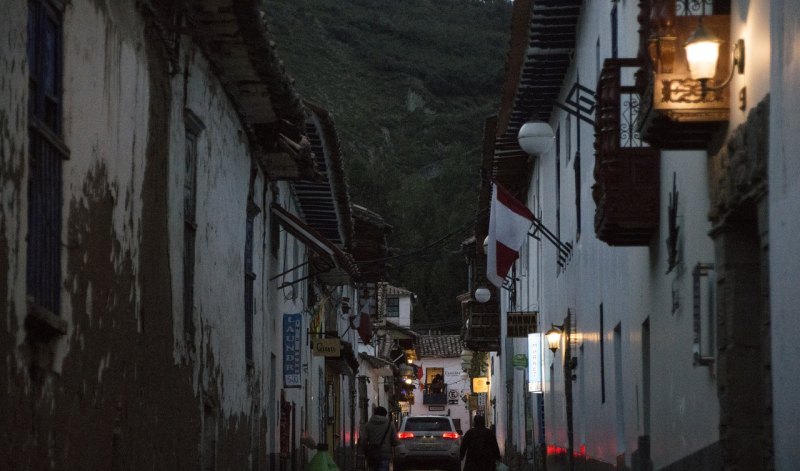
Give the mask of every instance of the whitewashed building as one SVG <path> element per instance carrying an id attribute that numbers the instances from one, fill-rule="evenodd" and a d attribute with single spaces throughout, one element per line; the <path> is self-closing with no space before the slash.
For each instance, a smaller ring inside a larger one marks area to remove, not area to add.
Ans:
<path id="1" fill-rule="evenodd" d="M 469 378 L 463 377 L 461 363 L 461 336 L 449 334 L 420 334 L 416 340 L 415 348 L 418 358 L 415 365 L 423 371 L 419 371 L 414 403 L 410 407 L 410 415 L 442 415 L 451 416 L 459 429 L 465 432 L 470 427 L 470 414 L 467 401 L 463 400 L 471 393 Z M 441 376 L 441 384 L 437 380 L 437 375 Z"/>
<path id="2" fill-rule="evenodd" d="M 151 2 L 145 1 L 32 0 L 2 2 L 0 54 L 0 340 L 2 400 L 0 423 L 8 433 L 0 457 L 2 469 L 302 469 L 316 442 L 327 442 L 340 465 L 351 466 L 359 417 L 354 344 L 370 331 L 368 320 L 355 327 L 351 307 L 360 304 L 362 282 L 356 260 L 378 259 L 362 247 L 386 246 L 381 227 L 357 237 L 331 116 L 322 108 L 299 99 L 281 65 L 256 2 L 224 1 Z M 329 337 L 339 348 L 335 356 L 312 356 L 312 338 Z M 349 255 L 354 240 L 362 244 Z"/>
<path id="3" fill-rule="evenodd" d="M 798 133 L 793 118 L 797 57 L 789 51 L 798 34 L 793 2 L 679 1 L 556 2 L 529 0 L 514 2 L 506 80 L 498 115 L 487 120 L 484 172 L 517 196 L 537 216 L 527 241 L 502 290 L 493 290 L 500 333 L 493 384 L 509 384 L 508 394 L 495 388 L 498 438 L 516 455 L 514 463 L 548 463 L 548 469 L 794 469 L 797 458 L 791 425 L 799 417 L 797 401 L 790 399 L 797 382 L 785 368 L 798 362 L 794 339 L 800 325 L 789 313 L 797 295 L 798 266 L 789 249 L 800 212 L 800 191 L 792 179 L 800 165 L 787 152 Z M 543 394 L 527 393 L 527 377 L 513 373 L 509 358 L 527 351 L 527 342 L 505 336 L 509 311 L 537 313 L 540 334 L 556 326 L 562 334 L 555 352 L 543 348 Z M 721 40 L 718 65 L 706 85 L 691 78 L 684 46 L 701 23 Z M 528 121 L 547 122 L 555 134 L 549 150 L 532 156 L 518 147 L 517 132 Z M 488 179 L 481 194 L 481 207 L 489 207 Z M 476 238 L 482 240 L 487 230 L 479 225 Z"/>

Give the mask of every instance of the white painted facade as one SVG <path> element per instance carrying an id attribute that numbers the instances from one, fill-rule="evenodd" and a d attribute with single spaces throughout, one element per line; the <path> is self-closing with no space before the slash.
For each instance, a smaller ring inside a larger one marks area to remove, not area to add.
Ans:
<path id="1" fill-rule="evenodd" d="M 410 408 L 410 415 L 445 415 L 460 420 L 461 427 L 464 432 L 469 429 L 470 419 L 468 404 L 461 399 L 470 393 L 470 386 L 468 380 L 461 379 L 462 370 L 460 358 L 429 357 L 425 356 L 419 358 L 416 364 L 425 370 L 422 380 L 416 382 L 415 401 Z M 444 368 L 444 380 L 448 392 L 457 391 L 457 404 L 446 404 L 441 406 L 443 410 L 431 410 L 431 407 L 438 408 L 438 406 L 431 406 L 424 404 L 423 395 L 423 390 L 428 368 Z"/>
<path id="2" fill-rule="evenodd" d="M 412 306 L 414 294 L 405 289 L 389 285 L 385 285 L 385 292 L 387 307 L 394 299 L 397 304 L 397 316 L 393 316 L 389 314 L 389 308 L 386 309 L 386 320 L 401 327 L 410 328 L 412 323 Z"/>
<path id="3" fill-rule="evenodd" d="M 778 470 L 794 469 L 800 461 L 800 451 L 795 444 L 797 425 L 800 421 L 800 403 L 797 399 L 797 392 L 800 387 L 800 378 L 794 373 L 800 369 L 800 323 L 797 316 L 797 307 L 800 303 L 800 293 L 797 288 L 800 269 L 800 258 L 797 254 L 797 235 L 800 231 L 800 161 L 794 151 L 800 147 L 800 130 L 796 118 L 800 103 L 800 59 L 797 53 L 797 46 L 800 35 L 800 12 L 794 0 L 773 0 L 770 4 L 770 90 L 771 96 L 768 177 L 770 182 L 769 205 L 770 260 L 772 353 L 774 360 L 772 372 L 774 412 L 775 465 Z"/>
<path id="4" fill-rule="evenodd" d="M 668 466 L 719 442 L 720 411 L 715 366 L 693 366 L 692 269 L 696 264 L 715 262 L 715 246 L 711 236 L 708 156 L 705 151 L 662 151 L 660 171 L 660 222 L 657 234 L 646 247 L 611 247 L 594 237 L 595 208 L 590 189 L 594 183 L 594 129 L 555 107 L 549 124 L 561 137 L 559 156 L 555 147 L 535 160 L 525 204 L 552 231 L 574 246 L 565 269 L 557 266 L 555 248 L 546 240 L 529 239 L 515 268 L 519 279 L 514 310 L 539 311 L 539 332 L 564 323 L 569 312 L 572 322 L 572 355 L 577 361 L 572 388 L 574 450 L 587 458 L 611 465 L 622 459 L 629 468 L 639 447 L 638 437 L 649 436 L 654 470 Z M 769 224 L 769 256 L 776 469 L 793 469 L 800 458 L 792 443 L 800 413 L 796 397 L 800 351 L 797 346 L 800 324 L 793 313 L 800 302 L 797 291 L 800 269 L 793 236 L 800 231 L 800 162 L 789 150 L 800 146 L 795 118 L 800 87 L 796 42 L 799 34 L 797 4 L 790 1 L 754 2 L 733 0 L 731 15 L 731 39 L 744 38 L 747 50 L 745 73 L 734 76 L 729 89 L 732 95 L 728 135 L 745 120 L 751 110 L 770 93 Z M 638 45 L 637 1 L 582 2 L 574 58 L 563 83 L 561 102 L 576 80 L 594 90 L 604 58 L 611 58 L 611 8 L 619 8 L 619 57 L 635 57 Z M 507 291 L 502 290 L 501 354 L 492 358 L 498 441 L 527 452 L 541 438 L 519 433 L 527 418 L 520 403 L 528 400 L 537 420 L 535 395 L 524 393 L 526 379 L 516 376 L 509 362 L 515 353 L 526 353 L 526 340 L 506 338 L 506 314 L 511 305 Z M 565 338 L 555 353 L 543 349 L 545 444 L 564 450 L 568 448 L 564 368 Z M 679 196 L 677 221 L 680 228 L 678 267 L 667 272 L 667 204 L 674 180 Z M 577 226 L 575 196 L 574 151 L 580 151 L 581 227 Z M 713 324 L 713 307 L 702 305 L 703 329 Z M 747 87 L 747 108 L 739 110 L 734 96 L 743 87 Z M 556 165 L 560 165 L 560 200 L 556 199 Z M 500 385 L 513 385 L 513 405 Z M 714 355 L 716 345 L 705 344 L 702 353 Z M 714 287 L 702 294 L 714 297 Z M 577 143 L 577 126 L 582 140 Z M 555 217 L 560 207 L 560 224 Z"/>

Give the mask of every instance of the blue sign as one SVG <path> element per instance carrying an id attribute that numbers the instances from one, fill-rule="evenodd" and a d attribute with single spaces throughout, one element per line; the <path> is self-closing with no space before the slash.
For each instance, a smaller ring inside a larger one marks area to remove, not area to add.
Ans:
<path id="1" fill-rule="evenodd" d="M 301 388 L 301 371 L 302 319 L 302 313 L 296 314 L 284 314 L 283 325 L 283 364 L 284 388 Z"/>

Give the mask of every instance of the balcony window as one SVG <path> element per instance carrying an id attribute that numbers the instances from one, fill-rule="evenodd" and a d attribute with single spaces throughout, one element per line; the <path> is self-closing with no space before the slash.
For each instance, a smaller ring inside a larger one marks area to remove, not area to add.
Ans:
<path id="1" fill-rule="evenodd" d="M 423 405 L 442 405 L 447 404 L 447 386 L 444 380 L 444 368 L 427 368 L 425 377 L 426 381 L 423 387 Z"/>
<path id="2" fill-rule="evenodd" d="M 660 154 L 658 150 L 647 146 L 638 128 L 641 99 L 635 84 L 634 76 L 641 62 L 637 59 L 606 59 L 598 84 L 598 114 L 595 126 L 595 182 L 592 193 L 596 205 L 595 230 L 597 238 L 613 246 L 638 246 L 647 245 L 658 227 L 659 215 L 659 170 Z"/>

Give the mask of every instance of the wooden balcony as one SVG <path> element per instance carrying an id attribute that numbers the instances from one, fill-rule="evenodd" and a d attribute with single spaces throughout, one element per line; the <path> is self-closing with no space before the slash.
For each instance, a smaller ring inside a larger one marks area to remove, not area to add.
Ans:
<path id="1" fill-rule="evenodd" d="M 595 231 L 597 238 L 613 246 L 635 246 L 648 245 L 658 227 L 659 219 L 660 177 L 659 173 L 660 151 L 646 145 L 636 126 L 639 117 L 641 101 L 635 83 L 635 74 L 642 62 L 637 59 L 607 59 L 604 63 L 597 89 L 598 106 L 595 128 L 595 144 L 596 156 L 594 173 L 595 179 L 592 194 L 596 205 L 595 222 Z"/>
<path id="2" fill-rule="evenodd" d="M 447 405 L 447 387 L 446 385 L 442 388 L 439 389 L 433 388 L 431 384 L 426 384 L 423 390 L 423 405 Z"/>
<path id="3" fill-rule="evenodd" d="M 473 301 L 467 303 L 466 311 L 466 330 L 464 338 L 466 346 L 468 349 L 478 352 L 499 351 L 500 345 L 500 314 L 495 304 L 490 302 L 484 305 Z"/>

